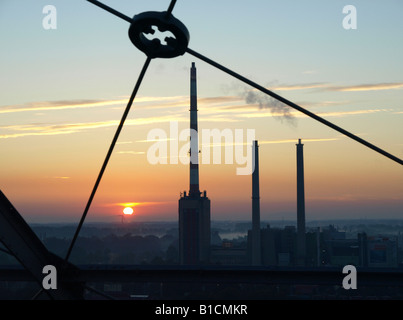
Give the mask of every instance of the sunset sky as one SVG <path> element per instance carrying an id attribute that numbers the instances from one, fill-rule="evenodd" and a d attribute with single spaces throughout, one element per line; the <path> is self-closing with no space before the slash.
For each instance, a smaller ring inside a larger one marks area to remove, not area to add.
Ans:
<path id="1" fill-rule="evenodd" d="M 403 218 L 403 170 L 402 166 L 304 115 L 264 96 L 246 85 L 188 54 L 172 59 L 153 59 L 146 74 L 88 214 L 87 221 L 106 221 L 119 222 L 125 206 L 133 206 L 132 221 L 177 220 L 179 193 L 189 189 L 189 166 L 170 157 L 171 126 L 177 124 L 180 131 L 189 127 L 190 66 L 195 61 L 197 69 L 199 129 L 242 131 L 245 143 L 248 129 L 253 129 L 260 146 L 261 220 L 296 219 L 296 144 L 300 138 L 304 144 L 306 220 L 330 219 Z M 28 222 L 78 222 L 81 216 L 123 112 L 146 57 L 132 45 L 128 37 L 129 23 L 83 0 L 51 1 L 0 0 L 0 188 Z M 190 34 L 189 47 L 239 73 L 398 157 L 403 159 L 403 2 L 399 0 L 381 1 L 296 1 L 226 0 L 214 1 L 178 0 L 172 14 L 187 26 Z M 237 163 L 225 164 L 225 148 L 221 147 L 221 164 L 200 163 L 200 187 L 211 198 L 211 220 L 236 219 L 251 220 L 251 175 L 236 175 Z M 108 5 L 130 16 L 146 11 L 165 11 L 170 0 L 137 1 L 121 0 L 102 0 Z M 148 134 L 157 128 L 167 132 L 168 164 L 151 164 L 146 155 L 155 142 L 148 139 Z M 42 25 L 44 5 L 53 4 L 57 10 L 57 30 L 45 30 Z M 343 29 L 343 6 L 353 4 L 357 10 L 357 30 Z M 244 144 L 244 155 L 251 146 Z M 186 141 L 179 141 L 179 149 L 185 145 Z M 200 135 L 200 149 L 204 145 Z"/>

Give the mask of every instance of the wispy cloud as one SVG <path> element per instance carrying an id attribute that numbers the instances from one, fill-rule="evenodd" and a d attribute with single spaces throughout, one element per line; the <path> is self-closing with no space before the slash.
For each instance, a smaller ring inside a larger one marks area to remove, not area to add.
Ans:
<path id="1" fill-rule="evenodd" d="M 258 104 L 238 104 L 236 105 L 227 105 L 219 106 L 219 109 L 212 109 L 211 112 L 218 112 L 218 111 L 222 113 L 226 112 L 230 113 L 243 112 L 249 112 L 252 110 L 256 110 L 260 109 Z M 305 108 L 313 108 L 330 107 L 348 104 L 352 102 L 348 100 L 344 100 L 342 101 L 325 101 L 313 102 L 307 101 L 295 102 L 299 105 L 304 107 Z M 210 112 L 210 109 L 207 111 Z"/>
<path id="2" fill-rule="evenodd" d="M 332 91 L 342 91 L 346 92 L 357 91 L 376 91 L 383 90 L 402 89 L 403 87 L 403 83 L 378 83 L 376 84 L 364 84 L 352 86 L 330 86 L 326 89 L 328 89 Z"/>
<path id="3" fill-rule="evenodd" d="M 164 142 L 173 141 L 176 139 L 172 138 L 162 138 L 160 139 L 156 139 L 140 140 L 135 141 L 138 142 L 143 143 L 156 142 L 161 142 L 166 141 Z"/>
<path id="4" fill-rule="evenodd" d="M 11 133 L 0 135 L 0 139 L 23 137 L 30 136 L 40 136 L 55 135 L 76 133 L 87 130 L 94 129 L 117 126 L 119 122 L 118 120 L 112 120 L 108 121 L 93 122 L 81 123 L 73 123 L 58 125 L 35 125 L 37 124 L 5 126 L 1 128 L 13 132 Z M 149 117 L 134 119 L 130 119 L 125 122 L 125 126 L 138 125 L 145 125 L 165 122 L 174 121 L 185 121 L 185 118 L 181 119 L 177 116 L 162 116 L 158 117 Z"/>
<path id="5" fill-rule="evenodd" d="M 202 97 L 198 98 L 199 116 L 199 122 L 217 123 L 239 122 L 247 119 L 260 118 L 272 116 L 278 118 L 293 119 L 304 115 L 256 91 L 238 87 L 237 91 L 240 95 L 234 95 L 210 97 Z M 143 118 L 127 119 L 124 126 L 137 125 L 144 125 L 166 123 L 171 121 L 188 122 L 189 118 L 188 113 L 189 97 L 183 96 L 176 96 L 172 97 L 136 97 L 136 103 L 142 103 Z M 74 122 L 57 124 L 51 123 L 33 123 L 5 126 L 1 126 L 0 139 L 14 138 L 32 136 L 42 136 L 71 134 L 89 130 L 110 127 L 115 127 L 120 123 L 116 120 L 85 122 Z M 128 102 L 126 97 L 119 97 L 118 99 L 108 100 L 67 100 L 29 103 L 24 105 L 0 106 L 0 113 L 27 112 L 40 112 L 84 108 L 97 108 L 124 105 Z M 280 90 L 299 90 L 317 88 L 323 90 L 348 91 L 381 90 L 403 88 L 403 83 L 390 83 L 335 87 L 324 83 L 310 83 L 304 84 L 279 85 L 274 88 Z M 387 111 L 383 109 L 367 109 L 365 110 L 353 110 L 316 113 L 320 116 L 327 117 L 341 117 L 377 113 Z M 342 104 L 346 102 L 324 101 L 323 105 Z M 307 103 L 302 104 L 314 107 L 322 104 L 319 102 Z M 152 114 L 148 117 L 146 112 L 149 108 L 153 109 Z M 164 112 L 153 112 L 157 108 L 162 108 Z M 182 110 L 179 108 L 187 108 Z"/>
<path id="6" fill-rule="evenodd" d="M 31 136 L 43 136 L 71 134 L 89 130 L 110 127 L 115 127 L 119 124 L 119 120 L 111 120 L 107 121 L 90 122 L 78 123 L 52 124 L 43 124 L 39 123 L 4 126 L 0 127 L 4 133 L 0 135 L 0 139 L 17 138 Z M 178 112 L 159 116 L 152 116 L 125 120 L 125 126 L 159 124 L 173 122 L 189 122 L 188 113 L 176 113 Z M 213 116 L 208 118 L 202 117 L 199 118 L 199 122 L 207 121 L 210 122 L 237 122 L 241 121 L 240 119 L 230 118 L 226 115 L 214 112 L 215 108 L 213 105 L 212 110 L 206 110 L 206 114 L 213 114 Z M 122 142 L 123 145 L 126 142 Z"/>
<path id="7" fill-rule="evenodd" d="M 38 136 L 55 135 L 75 133 L 83 130 L 107 127 L 117 125 L 118 121 L 113 120 L 111 121 L 102 122 L 82 123 L 74 123 L 59 125 L 44 125 L 36 124 L 20 125 L 6 126 L 1 128 L 15 132 L 13 133 L 0 135 L 0 139 L 13 138 L 29 136 Z"/>
<path id="8" fill-rule="evenodd" d="M 326 112 L 320 113 L 316 113 L 320 116 L 329 117 L 339 117 L 356 115 L 369 114 L 379 113 L 380 112 L 385 112 L 389 110 L 383 109 L 367 109 L 365 110 L 345 111 Z"/>
<path id="9" fill-rule="evenodd" d="M 375 91 L 384 90 L 403 89 L 403 83 L 399 82 L 392 82 L 390 83 L 383 83 L 363 84 L 343 86 L 337 86 L 331 85 L 327 83 L 317 83 L 295 84 L 287 84 L 274 86 L 266 89 L 277 91 L 289 91 L 298 90 L 317 89 L 321 89 L 325 91 L 338 91 L 342 92 L 365 91 Z"/>
<path id="10" fill-rule="evenodd" d="M 16 105 L 12 105 L 0 106 L 0 114 L 22 112 L 39 112 L 53 110 L 59 110 L 102 107 L 121 105 L 127 104 L 128 97 L 106 100 L 77 99 L 73 100 L 47 101 L 42 101 Z M 373 91 L 399 89 L 403 88 L 403 82 L 363 84 L 345 86 L 333 86 L 326 83 L 315 83 L 287 84 L 279 85 L 268 88 L 269 90 L 278 91 L 287 91 L 313 89 L 320 89 L 332 91 L 348 92 L 357 91 Z M 146 108 L 179 107 L 183 107 L 189 105 L 189 97 L 185 96 L 172 96 L 164 97 L 137 97 L 135 103 L 147 104 Z M 241 91 L 238 86 L 232 88 L 230 85 L 230 90 L 236 90 L 241 93 L 237 95 L 210 97 L 199 97 L 198 102 L 205 105 L 223 104 L 237 102 L 245 99 L 245 94 L 249 94 L 249 92 L 256 93 L 255 89 L 248 90 L 244 87 Z"/>
<path id="11" fill-rule="evenodd" d="M 163 205 L 169 202 L 157 201 L 159 202 L 150 202 L 144 201 L 142 202 L 128 202 L 110 203 L 104 204 L 101 206 L 106 207 L 117 207 L 115 206 L 124 207 L 131 207 L 144 206 L 148 206 Z"/>
<path id="12" fill-rule="evenodd" d="M 365 110 L 345 111 L 327 112 L 315 113 L 319 116 L 324 117 L 339 117 L 356 115 L 369 114 L 377 113 L 386 111 L 388 110 L 382 109 L 369 109 Z M 271 116 L 278 117 L 282 117 L 283 115 L 282 113 L 262 112 L 257 112 L 253 113 L 248 113 L 236 115 L 239 117 L 252 118 L 262 118 Z M 294 117 L 305 117 L 307 116 L 303 114 L 296 111 L 295 111 L 291 113 Z"/>
<path id="13" fill-rule="evenodd" d="M 123 99 L 101 100 L 73 100 L 51 101 L 34 102 L 25 104 L 0 106 L 0 114 L 8 113 L 23 112 L 41 111 L 74 109 L 87 108 L 103 107 L 107 106 L 124 105 L 128 103 L 128 97 Z M 151 102 L 155 104 L 156 103 L 174 104 L 178 101 L 185 99 L 183 96 L 175 96 L 173 97 L 137 97 L 134 103 L 147 103 Z"/>
<path id="14" fill-rule="evenodd" d="M 120 154 L 126 154 L 137 155 L 141 155 L 146 153 L 142 151 L 118 151 L 115 153 Z"/>
<path id="15" fill-rule="evenodd" d="M 144 108 L 148 109 L 171 108 L 182 108 L 190 106 L 190 101 L 189 97 L 185 96 L 178 96 L 173 99 L 162 99 L 157 103 L 149 104 Z M 242 98 L 238 96 L 219 96 L 215 97 L 198 97 L 198 105 L 203 107 L 207 109 L 216 105 L 220 105 L 242 101 Z"/>
<path id="16" fill-rule="evenodd" d="M 268 144 L 277 144 L 290 143 L 294 143 L 299 142 L 295 139 L 286 139 L 282 140 L 267 140 L 259 141 L 259 145 Z M 303 139 L 302 142 L 323 142 L 336 141 L 341 139 L 339 138 L 306 138 L 308 139 Z"/>
<path id="17" fill-rule="evenodd" d="M 210 147 L 214 147 L 219 146 L 223 147 L 234 146 L 241 146 L 239 145 L 248 146 L 252 146 L 252 144 L 251 144 L 246 141 L 239 142 L 235 141 L 233 142 L 221 141 L 223 142 L 215 143 L 201 144 L 201 146 Z M 282 140 L 260 140 L 258 141 L 259 145 L 270 144 L 274 144 L 293 143 L 297 143 L 299 139 L 284 139 Z M 302 140 L 302 142 L 324 142 L 335 141 L 340 140 L 340 138 L 307 138 Z"/>
<path id="18" fill-rule="evenodd" d="M 270 90 L 282 91 L 301 90 L 311 89 L 324 88 L 328 87 L 328 84 L 324 83 L 310 83 L 306 84 L 300 84 L 286 85 L 282 85 L 271 88 L 267 88 Z"/>
<path id="19" fill-rule="evenodd" d="M 240 101 L 242 100 L 241 97 L 237 96 L 219 96 L 217 97 L 210 97 L 198 98 L 198 102 L 199 104 L 203 104 L 204 103 L 209 105 L 214 104 L 220 104 L 234 102 Z"/>
<path id="20" fill-rule="evenodd" d="M 106 106 L 122 104 L 128 101 L 124 100 L 111 100 L 107 101 L 85 100 L 74 100 L 70 101 L 59 101 L 49 102 L 51 101 L 29 103 L 29 104 L 18 105 L 0 106 L 0 113 L 2 114 L 6 113 L 25 112 L 39 111 L 58 110 L 86 108 L 101 107 Z"/>
<path id="21" fill-rule="evenodd" d="M 116 127 L 120 121 L 116 120 L 79 123 L 53 124 L 32 124 L 4 126 L 0 128 L 7 133 L 0 134 L 0 139 L 17 138 L 31 136 L 44 136 L 70 134 L 96 129 L 110 127 Z M 248 119 L 252 118 L 277 117 L 284 117 L 284 112 L 279 112 L 267 111 L 259 108 L 258 104 L 253 105 L 229 106 L 225 107 L 215 106 L 206 109 L 205 114 L 212 116 L 199 118 L 199 122 L 237 122 L 242 121 L 242 118 Z M 125 126 L 140 125 L 145 125 L 174 122 L 189 122 L 187 114 L 171 114 L 169 115 L 146 117 L 126 120 Z M 367 110 L 344 111 L 326 112 L 316 114 L 323 117 L 340 117 L 367 114 L 371 114 L 388 111 L 384 109 L 369 109 Z M 294 117 L 305 117 L 305 115 L 296 111 L 289 113 Z M 255 112 L 250 112 L 250 106 L 254 106 L 258 110 Z M 231 112 L 231 117 L 227 114 Z"/>

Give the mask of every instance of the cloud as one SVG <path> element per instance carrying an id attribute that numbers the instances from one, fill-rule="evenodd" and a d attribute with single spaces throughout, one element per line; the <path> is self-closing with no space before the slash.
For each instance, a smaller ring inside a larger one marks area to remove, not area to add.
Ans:
<path id="1" fill-rule="evenodd" d="M 127 154 L 138 155 L 145 154 L 145 152 L 141 151 L 118 151 L 115 153 L 120 154 Z"/>
<path id="2" fill-rule="evenodd" d="M 208 146 L 212 147 L 219 146 L 224 147 L 241 145 L 244 146 L 251 146 L 251 144 L 246 141 L 244 142 L 229 142 L 224 141 L 217 143 L 201 144 L 201 146 Z M 284 139 L 282 140 L 260 140 L 258 141 L 259 145 L 270 144 L 274 144 L 293 143 L 297 143 L 299 139 Z M 339 138 L 305 138 L 307 139 L 302 139 L 302 142 L 322 142 L 337 141 L 341 139 Z"/>
<path id="3" fill-rule="evenodd" d="M 240 97 L 238 96 L 220 96 L 218 97 L 210 97 L 198 98 L 198 104 L 203 104 L 203 103 L 211 105 L 212 104 L 219 104 L 233 102 L 241 101 Z"/>
<path id="4" fill-rule="evenodd" d="M 375 91 L 384 90 L 403 89 L 403 83 L 397 83 L 384 83 L 366 84 L 362 84 L 346 86 L 333 86 L 326 83 L 318 83 L 296 84 L 292 84 L 286 85 L 288 84 L 274 86 L 266 89 L 274 91 L 291 91 L 296 90 L 317 89 L 321 89 L 325 91 L 353 92 L 354 91 Z"/>
<path id="5" fill-rule="evenodd" d="M 350 92 L 355 91 L 376 91 L 383 90 L 402 89 L 403 87 L 403 83 L 380 83 L 376 84 L 364 84 L 352 86 L 338 86 L 328 87 L 329 90 L 334 91 Z"/>
<path id="6" fill-rule="evenodd" d="M 160 138 L 162 139 L 155 139 L 139 140 L 135 141 L 141 143 L 157 142 L 166 141 L 166 142 L 170 141 L 174 141 L 176 139 L 172 138 L 164 138 L 166 139 Z"/>
<path id="7" fill-rule="evenodd" d="M 111 100 L 107 101 L 85 100 L 72 100 L 70 101 L 59 101 L 49 102 L 51 101 L 28 103 L 29 104 L 18 105 L 4 106 L 0 107 L 0 113 L 4 114 L 4 113 L 27 112 L 38 111 L 59 110 L 98 107 L 122 104 L 128 101 L 124 100 Z"/>
<path id="8" fill-rule="evenodd" d="M 145 202 L 129 202 L 111 203 L 103 204 L 102 207 L 117 207 L 115 206 L 124 207 L 129 207 L 144 206 L 148 206 L 163 205 L 168 203 L 170 202 L 157 201 L 159 202 L 149 202 L 143 201 Z"/>
<path id="9" fill-rule="evenodd" d="M 267 89 L 275 91 L 289 91 L 296 90 L 317 89 L 321 89 L 331 91 L 347 92 L 360 91 L 377 91 L 382 90 L 403 89 L 403 83 L 384 83 L 366 84 L 362 84 L 346 86 L 333 86 L 326 83 L 308 83 L 306 84 L 301 84 L 281 85 L 275 86 Z"/>
<path id="10" fill-rule="evenodd" d="M 281 119 L 286 119 L 292 123 L 296 118 L 306 116 L 280 102 L 256 90 L 247 88 L 246 86 L 238 85 L 229 88 L 239 95 L 232 95 L 209 97 L 199 97 L 198 102 L 200 123 L 206 122 L 213 123 L 241 122 L 249 118 L 259 118 L 271 116 Z M 146 125 L 164 123 L 171 121 L 189 122 L 188 107 L 190 103 L 188 96 L 175 96 L 173 97 L 137 97 L 135 102 L 141 104 L 141 110 L 145 112 L 149 109 L 161 109 L 165 112 L 155 112 L 151 115 L 140 118 L 126 120 L 125 126 L 136 125 Z M 54 124 L 48 123 L 34 123 L 4 126 L 1 127 L 0 139 L 14 138 L 32 136 L 43 136 L 69 134 L 90 130 L 109 127 L 117 127 L 119 120 Z M 116 106 L 127 103 L 127 97 L 121 97 L 111 100 L 66 100 L 42 102 L 35 102 L 26 104 L 0 107 L 0 113 L 27 112 L 41 112 L 49 110 L 53 111 L 83 108 L 95 108 Z M 300 90 L 313 88 L 328 89 L 342 91 L 383 90 L 403 87 L 403 83 L 395 83 L 371 84 L 353 86 L 333 87 L 323 83 L 310 83 L 306 84 L 279 85 L 274 89 L 281 90 Z M 386 111 L 381 109 L 371 110 L 339 111 L 318 113 L 318 115 L 326 117 L 337 117 L 376 113 Z M 342 102 L 324 101 L 323 103 L 317 102 L 311 104 L 311 106 L 343 104 Z M 257 109 L 255 113 L 251 108 Z"/>
<path id="11" fill-rule="evenodd" d="M 31 136 L 45 136 L 77 133 L 89 130 L 110 127 L 118 127 L 119 121 L 117 120 L 111 120 L 107 121 L 89 122 L 79 123 L 49 124 L 38 123 L 4 126 L 0 127 L 0 128 L 7 133 L 0 134 L 0 139 L 17 138 Z M 153 116 L 131 119 L 127 119 L 125 122 L 125 126 L 140 125 L 146 125 L 173 122 L 189 122 L 189 116 L 187 112 L 180 113 L 176 112 L 172 112 L 159 116 Z M 203 109 L 204 115 L 212 114 L 212 117 L 199 117 L 199 122 L 209 121 L 210 122 L 237 122 L 241 121 L 240 119 L 232 118 L 224 114 L 219 114 L 218 107 L 213 105 L 210 106 L 206 105 Z M 211 103 L 220 103 L 224 101 L 234 101 L 235 97 L 217 97 L 204 99 Z M 143 99 L 142 101 L 160 101 L 165 99 L 164 97 L 156 99 L 152 98 Z M 169 104 L 175 104 L 172 100 Z M 79 105 L 83 104 L 76 104 L 75 106 Z"/>
<path id="12" fill-rule="evenodd" d="M 161 100 L 156 104 L 150 104 L 144 107 L 147 109 L 158 109 L 170 107 L 180 108 L 189 107 L 190 105 L 190 98 L 186 96 L 177 96 L 170 100 L 166 99 L 165 101 Z M 230 103 L 243 100 L 238 96 L 219 96 L 217 97 L 198 97 L 197 102 L 198 106 L 205 107 L 204 110 L 215 105 L 220 105 Z"/>
<path id="13" fill-rule="evenodd" d="M 22 112 L 36 112 L 54 110 L 53 111 L 70 109 L 91 108 L 121 105 L 126 105 L 128 101 L 128 97 L 106 100 L 83 99 L 33 102 L 25 104 L 0 106 L 0 114 Z M 287 84 L 275 86 L 267 89 L 279 91 L 287 91 L 313 89 L 319 89 L 344 92 L 361 91 L 373 91 L 399 89 L 403 89 L 403 83 L 388 83 L 362 84 L 350 86 L 334 86 L 324 83 L 307 83 L 305 84 Z M 245 86 L 243 89 L 238 85 L 231 85 L 226 90 L 232 91 L 236 90 L 239 95 L 211 97 L 199 97 L 198 103 L 209 105 L 231 103 L 246 99 L 250 103 L 256 103 L 262 108 L 278 108 L 278 102 L 264 94 L 260 95 L 256 89 L 247 90 Z M 137 97 L 134 102 L 144 104 L 146 108 L 183 107 L 189 105 L 189 97 L 185 96 L 171 96 L 169 97 Z"/>
<path id="14" fill-rule="evenodd" d="M 23 137 L 30 136 L 40 136 L 55 135 L 76 133 L 87 130 L 109 127 L 118 127 L 119 121 L 117 120 L 106 121 L 82 123 L 73 123 L 58 125 L 38 125 L 34 124 L 26 125 L 17 125 L 2 127 L 3 129 L 15 131 L 13 133 L 0 135 L 0 139 Z M 125 120 L 125 126 L 138 125 L 145 125 L 173 121 L 186 121 L 177 116 L 161 116 L 159 117 L 149 117 Z"/>
<path id="15" fill-rule="evenodd" d="M 388 111 L 384 109 L 366 109 L 368 110 L 364 110 L 346 111 L 326 112 L 322 113 L 318 113 L 317 115 L 327 117 L 339 117 L 355 115 L 368 114 L 370 114 Z"/>
<path id="16" fill-rule="evenodd" d="M 51 110 L 53 111 L 71 109 L 89 108 L 110 106 L 119 105 L 126 105 L 129 98 L 122 99 L 102 100 L 72 100 L 50 101 L 35 102 L 24 104 L 18 105 L 14 105 L 0 106 L 0 114 L 9 113 L 22 112 L 43 111 L 47 111 Z M 135 99 L 135 103 L 147 103 L 151 102 L 156 103 L 156 102 L 169 104 L 169 100 L 170 101 L 174 100 L 173 105 L 179 100 L 185 98 L 182 96 L 176 96 L 172 97 L 138 97 Z"/>
<path id="17" fill-rule="evenodd" d="M 324 83 L 309 83 L 307 84 L 303 84 L 285 85 L 279 86 L 271 88 L 272 89 L 268 88 L 270 90 L 285 91 L 298 90 L 315 89 L 320 88 L 324 88 L 328 87 L 328 85 Z"/>
<path id="18" fill-rule="evenodd" d="M 291 143 L 295 143 L 299 142 L 295 139 L 285 139 L 283 140 L 262 140 L 264 141 L 259 140 L 259 145 L 268 144 L 276 144 Z M 301 143 L 302 142 L 323 142 L 336 141 L 341 139 L 339 138 L 309 138 L 305 139 L 302 139 Z"/>
<path id="19" fill-rule="evenodd" d="M 327 117 L 339 117 L 356 115 L 377 113 L 386 111 L 388 110 L 382 109 L 369 109 L 365 110 L 346 111 L 326 112 L 316 113 L 316 115 L 326 118 Z M 282 117 L 283 115 L 282 113 L 262 112 L 258 112 L 260 113 L 254 112 L 256 113 L 248 113 L 236 115 L 239 117 L 252 118 L 262 118 L 271 116 L 278 117 Z M 305 115 L 297 111 L 295 111 L 291 113 L 293 117 L 308 117 Z"/>

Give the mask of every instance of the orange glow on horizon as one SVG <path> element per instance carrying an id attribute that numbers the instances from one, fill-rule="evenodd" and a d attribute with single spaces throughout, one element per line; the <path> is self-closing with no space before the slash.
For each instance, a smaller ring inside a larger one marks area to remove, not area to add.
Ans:
<path id="1" fill-rule="evenodd" d="M 124 206 L 125 208 L 129 207 L 133 207 L 137 206 L 141 204 L 140 202 L 132 202 L 128 203 L 119 203 L 118 205 Z"/>

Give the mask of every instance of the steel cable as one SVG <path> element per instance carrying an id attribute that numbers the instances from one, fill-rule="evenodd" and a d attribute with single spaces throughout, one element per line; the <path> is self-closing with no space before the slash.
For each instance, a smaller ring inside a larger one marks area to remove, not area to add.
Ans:
<path id="1" fill-rule="evenodd" d="M 98 187 L 108 163 L 123 126 L 131 107 L 140 86 L 149 65 L 152 58 L 147 57 L 139 76 L 130 98 L 122 117 L 122 118 L 115 134 L 112 141 L 105 159 L 98 176 L 84 211 L 71 243 L 65 258 L 66 263 L 70 256 L 72 250 L 90 207 Z"/>
<path id="2" fill-rule="evenodd" d="M 191 49 L 187 48 L 187 52 L 192 55 L 211 65 L 228 74 L 249 85 L 262 92 L 287 105 L 322 123 L 331 128 L 379 153 L 402 165 L 403 165 L 403 160 L 387 152 L 359 137 L 326 120 L 315 114 L 286 99 L 254 82 L 231 70 L 214 61 Z"/>

